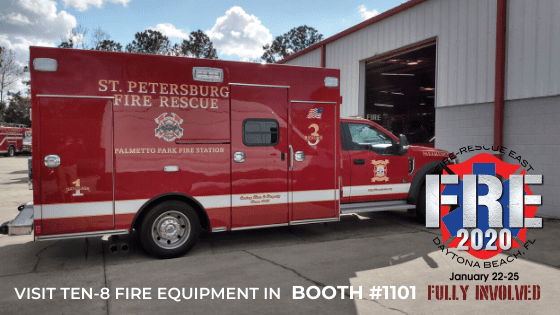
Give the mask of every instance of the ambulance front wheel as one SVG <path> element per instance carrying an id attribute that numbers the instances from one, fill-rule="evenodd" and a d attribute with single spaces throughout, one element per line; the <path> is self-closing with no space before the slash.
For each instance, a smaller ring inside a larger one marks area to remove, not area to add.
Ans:
<path id="1" fill-rule="evenodd" d="M 7 156 L 11 157 L 15 156 L 15 150 L 13 146 L 10 146 L 8 150 Z"/>
<path id="2" fill-rule="evenodd" d="M 142 221 L 140 232 L 140 241 L 144 249 L 150 254 L 160 258 L 172 258 L 181 256 L 188 252 L 195 244 L 201 230 L 199 218 L 194 209 L 185 203 L 178 201 L 167 201 L 153 207 Z"/>

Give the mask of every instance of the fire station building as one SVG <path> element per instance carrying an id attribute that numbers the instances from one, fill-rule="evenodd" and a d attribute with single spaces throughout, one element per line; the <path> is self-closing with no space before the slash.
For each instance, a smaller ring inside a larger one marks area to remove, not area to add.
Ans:
<path id="1" fill-rule="evenodd" d="M 279 63 L 304 66 L 336 68 L 341 70 L 342 116 L 360 116 L 375 121 L 396 134 L 406 134 L 410 143 L 430 145 L 456 153 L 465 148 L 458 156 L 461 162 L 478 153 L 499 153 L 476 148 L 503 145 L 501 157 L 506 163 L 523 165 L 528 174 L 542 174 L 545 182 L 540 186 L 531 186 L 533 193 L 543 195 L 543 205 L 539 207 L 538 215 L 560 218 L 560 99 L 560 0 L 411 0 L 322 41 L 284 59 Z"/>

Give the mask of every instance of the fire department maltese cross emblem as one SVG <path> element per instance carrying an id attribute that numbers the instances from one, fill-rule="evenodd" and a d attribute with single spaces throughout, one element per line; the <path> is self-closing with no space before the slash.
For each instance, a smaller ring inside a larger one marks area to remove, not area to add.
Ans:
<path id="1" fill-rule="evenodd" d="M 374 176 L 371 180 L 372 182 L 381 181 L 389 181 L 389 177 L 387 175 L 387 165 L 389 162 L 389 160 L 372 160 L 372 164 L 374 165 Z"/>
<path id="2" fill-rule="evenodd" d="M 179 125 L 184 121 L 179 116 L 174 113 L 171 113 L 171 116 L 166 116 L 168 113 L 164 113 L 155 119 L 155 122 L 159 125 L 155 130 L 155 136 L 158 138 L 163 139 L 169 142 L 182 137 L 183 133 L 183 129 Z"/>

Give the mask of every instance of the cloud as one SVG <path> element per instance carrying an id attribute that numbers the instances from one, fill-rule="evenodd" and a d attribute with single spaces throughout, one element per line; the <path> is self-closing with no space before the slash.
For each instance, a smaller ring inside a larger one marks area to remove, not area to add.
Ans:
<path id="1" fill-rule="evenodd" d="M 226 12 L 224 16 L 219 17 L 211 30 L 207 30 L 206 33 L 212 41 L 221 54 L 229 56 L 236 55 L 244 61 L 247 61 L 261 57 L 263 53 L 263 46 L 272 42 L 273 38 L 270 32 L 255 15 L 249 15 L 240 6 L 234 6 Z"/>
<path id="2" fill-rule="evenodd" d="M 33 39 L 33 38 L 54 41 L 58 40 L 62 37 L 77 24 L 75 17 L 63 10 L 57 12 L 56 3 L 54 0 L 20 0 L 18 1 L 7 1 L 3 4 L 2 11 L 8 13 L 5 15 L 0 15 L 0 34 L 6 35 L 10 37 L 18 36 L 22 36 Z"/>
<path id="3" fill-rule="evenodd" d="M 10 13 L 7 17 L 6 15 L 6 22 L 14 24 L 31 24 L 31 23 L 27 17 L 23 15 L 18 13 L 19 14 L 14 13 Z"/>
<path id="4" fill-rule="evenodd" d="M 38 46 L 53 47 L 55 46 L 53 42 L 34 38 L 30 39 L 22 36 L 17 36 L 10 38 L 6 35 L 0 34 L 0 45 L 8 49 L 13 51 L 16 55 L 17 61 L 22 65 L 26 65 L 29 57 L 29 46 Z"/>
<path id="5" fill-rule="evenodd" d="M 12 51 L 15 55 L 16 59 L 21 66 L 27 65 L 29 60 L 29 46 L 45 46 L 54 47 L 55 43 L 71 31 L 77 24 L 76 18 L 70 14 L 63 10 L 57 10 L 57 5 L 55 0 L 10 0 L 2 2 L 2 13 L 0 13 L 0 45 Z M 15 91 L 24 86 L 20 84 L 12 89 Z"/>
<path id="6" fill-rule="evenodd" d="M 359 11 L 364 20 L 366 20 L 379 14 L 379 12 L 378 11 L 374 9 L 368 12 L 364 4 L 359 7 Z"/>
<path id="7" fill-rule="evenodd" d="M 80 11 L 84 11 L 88 9 L 92 6 L 94 6 L 98 8 L 102 8 L 104 2 L 118 3 L 122 3 L 122 5 L 126 7 L 131 0 L 62 0 L 65 6 L 65 8 L 69 6 L 73 6 L 76 10 Z"/>
<path id="8" fill-rule="evenodd" d="M 40 46 L 53 47 L 55 46 L 53 42 L 46 41 L 39 39 L 30 39 L 20 36 L 13 37 L 10 41 L 7 35 L 0 34 L 0 45 L 11 51 L 15 54 L 15 58 L 20 67 L 28 66 L 29 58 L 29 46 Z M 21 79 L 12 86 L 11 85 L 10 91 L 14 92 L 19 91 L 23 91 L 27 89 L 27 87 Z M 24 77 L 23 80 L 29 80 L 29 73 L 24 73 Z"/>
<path id="9" fill-rule="evenodd" d="M 184 31 L 180 29 L 178 29 L 173 25 L 169 23 L 164 23 L 156 25 L 156 27 L 150 27 L 149 29 L 161 32 L 164 35 L 170 38 L 174 38 L 187 39 L 189 38 L 189 34 L 188 30 Z"/>

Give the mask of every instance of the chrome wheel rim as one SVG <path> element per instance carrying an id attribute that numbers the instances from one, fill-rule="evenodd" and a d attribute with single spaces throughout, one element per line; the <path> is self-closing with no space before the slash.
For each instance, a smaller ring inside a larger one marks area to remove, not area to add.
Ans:
<path id="1" fill-rule="evenodd" d="M 181 212 L 175 210 L 171 210 L 163 213 L 155 220 L 152 226 L 152 237 L 154 242 L 160 247 L 166 249 L 174 249 L 183 245 L 189 237 L 191 232 L 191 225 L 189 219 Z"/>

